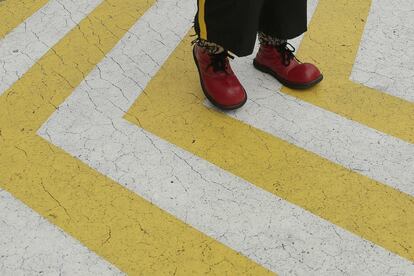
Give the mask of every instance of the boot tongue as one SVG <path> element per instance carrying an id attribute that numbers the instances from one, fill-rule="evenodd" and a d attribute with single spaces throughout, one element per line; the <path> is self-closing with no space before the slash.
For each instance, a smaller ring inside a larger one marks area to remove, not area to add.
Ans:
<path id="1" fill-rule="evenodd" d="M 212 67 L 214 72 L 223 72 L 229 74 L 230 72 L 229 62 L 228 58 L 229 58 L 233 59 L 234 57 L 230 55 L 227 51 L 223 51 L 223 52 L 216 54 L 210 54 L 211 64 L 210 62 L 209 68 L 210 66 Z"/>
<path id="2" fill-rule="evenodd" d="M 286 42 L 276 46 L 275 47 L 277 50 L 281 55 L 283 65 L 288 66 L 289 66 L 292 60 L 295 59 L 295 55 L 294 54 L 295 50 L 296 50 L 294 46 L 287 42 Z"/>

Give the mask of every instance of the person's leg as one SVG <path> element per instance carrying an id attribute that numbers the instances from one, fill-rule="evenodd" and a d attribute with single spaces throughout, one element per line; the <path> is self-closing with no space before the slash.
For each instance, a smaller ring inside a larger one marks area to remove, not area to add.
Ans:
<path id="1" fill-rule="evenodd" d="M 216 106 L 222 109 L 235 109 L 241 107 L 247 101 L 247 94 L 243 87 L 232 70 L 228 59 L 230 56 L 227 51 L 229 51 L 239 56 L 249 55 L 253 50 L 260 18 L 262 0 L 198 0 L 198 11 L 194 22 L 197 38 L 194 42 L 195 45 L 193 51 L 194 58 L 199 74 L 202 89 L 206 97 Z"/>
<path id="2" fill-rule="evenodd" d="M 263 0 L 198 0 L 198 11 L 195 17 L 194 26 L 196 33 L 200 39 L 211 43 L 215 43 L 238 56 L 245 56 L 251 54 L 254 48 L 259 23 L 260 15 L 262 11 Z"/>
<path id="3" fill-rule="evenodd" d="M 307 0 L 291 0 L 287 1 L 277 0 L 265 0 L 261 12 L 258 31 L 263 33 L 272 37 L 280 39 L 287 40 L 297 37 L 307 31 Z"/>
<path id="4" fill-rule="evenodd" d="M 260 70 L 273 76 L 286 86 L 292 88 L 300 89 L 312 87 L 324 78 L 316 66 L 308 63 L 302 63 L 298 61 L 294 55 L 295 48 L 286 41 L 304 33 L 307 29 L 307 0 L 293 0 L 285 1 L 265 0 L 260 18 L 259 33 L 260 49 L 254 61 L 255 67 Z"/>

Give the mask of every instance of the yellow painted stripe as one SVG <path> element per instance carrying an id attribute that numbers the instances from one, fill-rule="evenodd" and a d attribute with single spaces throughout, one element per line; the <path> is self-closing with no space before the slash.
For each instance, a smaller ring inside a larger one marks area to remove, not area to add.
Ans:
<path id="1" fill-rule="evenodd" d="M 353 65 L 357 55 L 358 49 L 370 8 L 371 0 L 340 0 L 336 1 L 320 0 L 308 32 L 303 41 L 298 54 L 301 60 L 313 59 L 323 71 L 325 79 L 320 85 L 307 92 L 299 92 L 284 88 L 283 92 L 366 125 L 370 127 L 414 144 L 414 104 L 382 92 L 354 83 L 349 80 Z"/>
<path id="2" fill-rule="evenodd" d="M 0 1 L 0 39 L 2 38 L 15 28 L 48 2 L 48 0 L 21 0 L 17 1 L 13 0 L 7 0 L 3 1 Z"/>
<path id="3" fill-rule="evenodd" d="M 207 29 L 205 19 L 205 7 L 206 3 L 204 2 L 207 0 L 199 0 L 198 11 L 198 21 L 200 29 L 200 38 L 206 40 L 207 40 Z"/>
<path id="4" fill-rule="evenodd" d="M 353 232 L 410 260 L 414 260 L 414 199 L 408 195 L 349 170 L 234 119 L 224 114 L 204 107 L 203 102 L 205 98 L 201 91 L 195 66 L 192 57 L 188 37 L 176 50 L 134 105 L 128 112 L 125 118 L 151 132 L 248 181 L 348 230 Z"/>
<path id="5" fill-rule="evenodd" d="M 0 187 L 8 191 L 55 224 L 125 272 L 131 275 L 196 275 L 207 274 L 228 275 L 232 274 L 245 275 L 266 275 L 270 272 L 236 252 L 199 232 L 97 172 L 36 135 L 36 131 L 94 67 L 149 7 L 154 2 L 143 0 L 118 0 L 116 1 L 105 1 L 50 51 L 0 98 Z"/>

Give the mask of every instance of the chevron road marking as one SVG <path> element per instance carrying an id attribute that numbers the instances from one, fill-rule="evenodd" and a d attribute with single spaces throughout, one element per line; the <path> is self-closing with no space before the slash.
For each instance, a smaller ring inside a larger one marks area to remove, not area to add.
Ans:
<path id="1" fill-rule="evenodd" d="M 128 274 L 151 274 L 155 273 L 174 274 L 200 274 L 209 273 L 223 275 L 231 273 L 247 275 L 265 275 L 269 272 L 248 259 L 197 231 L 110 180 L 37 136 L 35 132 L 94 67 L 151 5 L 148 1 L 124 0 L 120 1 L 105 1 L 31 68 L 25 75 L 0 97 L 0 149 L 0 187 L 11 193 L 30 207 Z"/>
<path id="2" fill-rule="evenodd" d="M 46 53 L 88 14 L 102 2 L 102 0 L 83 0 L 65 1 L 64 4 L 58 0 L 52 0 L 44 6 L 10 33 L 2 40 L 0 40 L 0 95 L 6 91 L 16 81 L 24 74 Z"/>
<path id="3" fill-rule="evenodd" d="M 77 241 L 52 225 L 29 208 L 14 198 L 8 193 L 0 189 L 0 275 L 25 275 L 29 274 L 64 275 L 122 275 L 121 272 L 91 252 Z"/>
<path id="4" fill-rule="evenodd" d="M 47 0 L 20 0 L 18 1 L 9 0 L 5 1 L 0 1 L 0 17 L 1 21 L 0 28 L 0 39 L 7 35 L 11 31 L 24 21 L 44 5 L 49 1 Z"/>
<path id="5" fill-rule="evenodd" d="M 96 169 L 203 232 L 229 246 L 268 268 L 283 274 L 313 272 L 322 274 L 364 271 L 382 274 L 389 269 L 395 273 L 408 274 L 414 269 L 411 263 L 387 251 L 262 190 L 186 152 L 123 120 L 122 116 L 167 58 L 191 24 L 193 10 L 192 1 L 176 3 L 159 1 L 157 9 L 151 9 L 107 57 L 84 81 L 38 132 L 43 137 Z M 177 88 L 176 100 L 186 95 L 189 83 L 195 86 L 193 65 L 187 64 L 187 58 L 176 53 L 185 53 L 189 43 L 187 39 L 171 56 L 170 61 L 185 61 L 186 66 L 177 65 L 174 72 L 188 72 L 184 79 L 178 76 L 168 76 L 172 82 L 158 89 L 159 93 Z M 157 99 L 152 104 L 163 106 L 167 100 L 175 104 L 170 109 L 182 112 L 182 105 L 169 98 Z M 385 187 L 381 188 L 404 201 L 393 214 L 400 215 L 400 209 L 406 202 L 407 196 Z M 198 129 L 195 133 L 187 132 L 183 139 L 195 144 L 199 143 Z M 166 124 L 160 120 L 160 126 L 173 131 L 180 131 L 181 124 Z M 155 122 L 171 111 L 163 109 L 160 113 L 154 112 L 151 120 Z M 365 178 L 342 170 L 354 180 L 371 183 Z M 198 107 L 202 101 L 194 93 L 190 98 Z M 202 116 L 211 117 L 212 112 L 203 109 Z M 333 172 L 340 172 L 337 166 L 329 165 L 328 170 L 334 168 Z M 208 129 L 216 130 L 209 125 L 203 134 L 209 138 Z M 170 72 L 170 67 L 165 67 L 160 73 Z M 148 98 L 154 92 L 149 85 Z M 213 118 L 211 122 L 224 124 Z M 237 126 L 231 129 L 238 133 Z M 174 118 L 181 119 L 181 113 Z M 230 125 L 236 123 L 227 121 Z"/>
<path id="6" fill-rule="evenodd" d="M 177 23 L 177 5 L 169 6 L 160 2 L 128 34 L 75 91 L 69 99 L 38 133 L 106 175 L 212 237 L 246 255 L 266 267 L 281 272 L 309 273 L 324 274 L 340 273 L 413 274 L 412 264 L 397 256 L 242 180 L 188 153 L 121 119 L 124 112 L 146 85 L 185 33 L 191 21 L 186 21 L 193 10 L 186 4 L 180 2 L 178 17 L 185 20 Z M 99 34 L 86 34 L 88 42 L 95 41 L 100 47 L 94 52 L 91 45 L 84 49 L 86 43 L 78 43 L 79 47 L 65 48 L 63 42 L 83 40 L 72 33 L 53 49 L 66 62 L 64 70 L 58 69 L 62 63 L 50 52 L 0 99 L 0 141 L 2 149 L 0 160 L 12 163 L 0 169 L 0 185 L 11 190 L 32 207 L 124 270 L 133 273 L 158 269 L 171 273 L 176 269 L 181 273 L 192 271 L 229 272 L 235 269 L 255 275 L 266 272 L 208 238 L 186 226 L 100 175 L 91 171 L 80 162 L 69 157 L 57 148 L 33 136 L 34 132 L 50 114 L 53 106 L 58 106 L 134 21 L 130 18 L 110 26 L 107 33 L 93 25 L 88 29 L 99 30 Z M 357 124 L 339 127 L 344 134 L 348 133 L 347 126 L 356 131 L 363 129 L 371 141 L 377 141 L 379 133 Z M 391 150 L 395 146 L 400 151 L 410 145 L 386 135 L 383 148 Z M 403 200 L 394 208 L 413 207 L 404 199 L 411 198 L 389 189 L 391 200 Z M 369 161 L 357 160 L 356 166 L 368 164 L 381 156 L 379 146 Z M 190 248 L 202 246 L 202 252 L 196 250 L 184 253 L 176 248 L 184 242 Z M 197 130 L 187 136 L 192 138 L 191 143 L 205 145 Z M 194 86 L 194 79 L 185 84 L 179 79 L 172 87 L 180 85 L 183 90 Z M 93 60 L 89 63 L 70 52 L 84 53 Z M 367 191 L 368 197 L 385 190 L 374 185 L 374 190 Z M 184 54 L 184 65 L 177 66 L 193 73 Z M 151 94 L 155 92 L 150 89 L 145 92 L 162 105 L 166 104 Z M 196 97 L 189 105 L 200 106 L 203 102 Z M 413 224 L 408 216 L 406 232 L 410 233 Z M 136 235 L 141 232 L 146 240 L 136 243 Z M 226 135 L 226 131 L 214 129 L 211 124 L 206 128 Z M 231 125 L 236 123 L 236 136 L 239 123 L 219 118 Z M 177 51 L 185 52 L 182 44 L 170 59 L 177 57 Z M 29 86 L 35 97 L 25 97 Z M 145 35 L 151 35 L 151 45 L 146 44 Z M 160 32 L 164 22 L 169 22 L 167 30 Z M 163 118 L 164 114 L 155 112 L 154 119 Z M 104 37 L 108 40 L 101 46 L 99 38 Z M 340 117 L 329 116 L 327 123 L 333 118 L 341 122 Z M 372 172 L 373 178 L 387 177 Z M 158 232 L 156 237 L 147 237 L 148 233 Z M 137 120 L 134 110 L 128 116 Z M 129 9 L 125 6 L 122 15 L 128 14 Z M 346 197 L 337 196 L 338 200 L 347 201 Z M 182 259 L 190 263 L 177 265 Z M 155 82 L 165 73 L 162 69 Z M 404 218 L 396 217 L 397 225 Z M 403 246 L 412 245 L 410 239 Z M 411 159 L 404 159 L 406 166 Z M 399 160 L 398 153 L 392 156 Z M 356 226 L 361 226 L 357 217 Z M 347 170 L 348 177 L 354 175 Z M 394 211 L 385 215 L 399 213 Z"/>
<path id="7" fill-rule="evenodd" d="M 283 92 L 335 113 L 411 143 L 414 143 L 414 104 L 404 100 L 379 91 L 353 82 L 349 80 L 358 50 L 359 45 L 370 9 L 371 0 L 342 0 L 336 1 L 320 0 L 316 13 L 302 44 L 298 57 L 312 57 L 323 70 L 325 79 L 321 84 L 306 93 L 299 92 L 284 88 Z"/>

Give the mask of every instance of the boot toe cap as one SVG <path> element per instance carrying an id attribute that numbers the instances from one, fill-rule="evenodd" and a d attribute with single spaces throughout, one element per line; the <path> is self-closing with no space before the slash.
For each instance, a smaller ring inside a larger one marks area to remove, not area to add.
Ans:
<path id="1" fill-rule="evenodd" d="M 231 86 L 233 87 L 228 87 L 216 94 L 215 100 L 221 105 L 225 107 L 227 106 L 228 107 L 237 106 L 245 102 L 247 97 L 244 88 L 240 86 Z"/>
<path id="2" fill-rule="evenodd" d="M 204 91 L 209 100 L 215 105 L 221 108 L 226 109 L 231 109 L 242 106 L 247 100 L 247 95 L 245 90 L 241 84 L 235 79 L 225 79 L 227 80 L 215 81 L 206 83 Z"/>
<path id="3" fill-rule="evenodd" d="M 289 72 L 289 77 L 290 81 L 301 84 L 304 84 L 313 82 L 320 78 L 321 78 L 321 73 L 319 69 L 314 65 L 309 63 L 302 63 L 304 64 L 300 64 L 294 68 Z"/>

